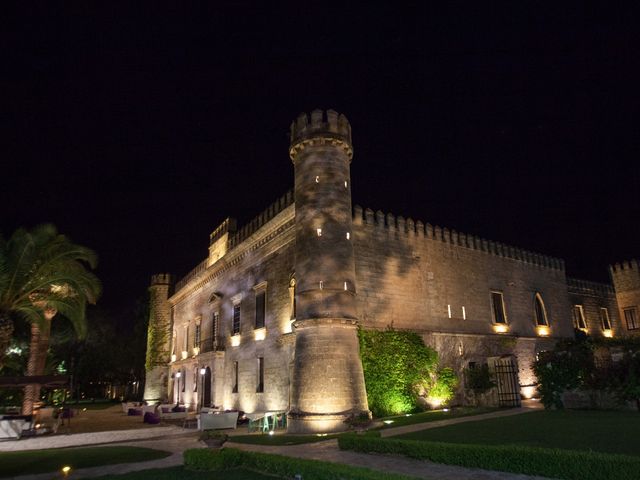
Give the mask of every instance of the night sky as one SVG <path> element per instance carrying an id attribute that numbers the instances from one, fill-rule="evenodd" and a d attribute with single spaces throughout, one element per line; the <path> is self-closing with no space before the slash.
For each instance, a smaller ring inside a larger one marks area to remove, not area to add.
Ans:
<path id="1" fill-rule="evenodd" d="M 355 154 L 352 166 L 353 203 L 564 258 L 568 275 L 607 282 L 607 264 L 640 255 L 640 203 L 638 62 L 636 24 L 630 12 L 569 7 L 563 10 L 543 8 L 541 2 L 510 4 L 518 9 L 489 11 L 479 3 L 476 7 L 406 7 L 326 8 L 324 2 L 300 2 L 301 6 L 277 11 L 245 2 L 235 2 L 207 10 L 124 9 L 108 6 L 99 12 L 92 4 L 47 12 L 34 7 L 5 17 L 1 84 L 0 231 L 7 238 L 15 228 L 51 221 L 74 241 L 93 248 L 101 258 L 97 273 L 105 285 L 102 306 L 115 312 L 128 307 L 145 293 L 151 273 L 166 272 L 182 276 L 207 256 L 208 234 L 228 215 L 245 223 L 293 186 L 293 169 L 288 153 L 288 127 L 299 112 L 331 108 L 345 114 L 352 124 Z"/>

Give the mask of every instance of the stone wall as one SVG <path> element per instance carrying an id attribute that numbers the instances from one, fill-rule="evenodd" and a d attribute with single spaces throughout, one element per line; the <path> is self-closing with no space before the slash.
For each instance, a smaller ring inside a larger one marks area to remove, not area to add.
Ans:
<path id="1" fill-rule="evenodd" d="M 581 306 L 584 316 L 586 326 L 585 333 L 594 337 L 611 336 L 615 337 L 624 334 L 624 329 L 620 322 L 617 303 L 615 293 L 611 285 L 577 279 L 568 278 L 568 289 L 570 302 L 572 307 Z M 606 315 L 608 315 L 611 326 L 610 332 L 605 332 L 602 320 L 602 308 L 606 309 Z M 574 312 L 574 322 L 576 313 Z M 577 328 L 580 326 L 573 324 Z"/>
<path id="2" fill-rule="evenodd" d="M 640 263 L 636 260 L 630 260 L 610 266 L 609 269 L 613 284 L 615 289 L 621 323 L 623 327 L 620 329 L 623 334 L 640 334 L 640 328 L 630 329 L 625 319 L 624 312 L 627 309 L 635 309 L 635 315 L 637 320 L 636 325 L 640 322 Z"/>
<path id="3" fill-rule="evenodd" d="M 174 281 L 170 274 L 159 274 L 152 277 L 149 289 L 150 297 L 146 362 L 144 400 L 150 402 L 158 401 L 167 398 L 167 380 L 168 370 L 167 365 L 170 359 L 171 338 L 170 334 L 172 327 L 171 320 L 171 309 L 168 299 Z"/>
<path id="4" fill-rule="evenodd" d="M 208 365 L 212 371 L 212 402 L 225 408 L 238 408 L 247 412 L 277 410 L 287 410 L 289 403 L 289 372 L 293 357 L 293 344 L 291 336 L 292 306 L 289 285 L 293 272 L 294 254 L 293 206 L 289 205 L 262 228 L 257 230 L 223 257 L 191 278 L 187 284 L 170 299 L 174 307 L 175 344 L 180 348 L 187 333 L 189 347 L 186 359 L 181 359 L 181 348 L 176 349 L 177 358 L 171 365 L 171 375 L 183 368 L 191 371 Z M 218 314 L 217 350 L 205 352 L 193 351 L 193 334 L 197 320 L 201 321 L 201 339 L 212 337 L 214 313 Z M 265 328 L 255 329 L 256 307 L 256 287 L 266 290 Z M 197 402 L 197 395 L 193 391 L 193 375 L 187 374 L 185 392 L 181 400 L 193 408 Z M 240 334 L 231 335 L 234 304 L 240 305 Z M 264 392 L 257 393 L 259 357 L 264 358 Z M 235 361 L 238 365 L 238 393 L 233 392 Z"/>
<path id="5" fill-rule="evenodd" d="M 538 351 L 551 348 L 555 339 L 574 336 L 563 264 L 560 260 L 431 226 L 386 214 L 356 208 L 354 222 L 358 310 L 361 325 L 365 328 L 384 328 L 388 326 L 420 332 L 427 343 L 440 352 L 442 363 L 460 370 L 470 361 L 483 362 L 487 357 L 513 354 L 518 357 L 521 385 L 534 384 L 531 366 Z M 503 295 L 507 321 L 507 331 L 501 334 L 495 333 L 491 307 L 490 291 L 500 291 Z M 549 325 L 548 331 L 538 330 L 534 318 L 534 299 L 537 292 L 542 296 Z"/>

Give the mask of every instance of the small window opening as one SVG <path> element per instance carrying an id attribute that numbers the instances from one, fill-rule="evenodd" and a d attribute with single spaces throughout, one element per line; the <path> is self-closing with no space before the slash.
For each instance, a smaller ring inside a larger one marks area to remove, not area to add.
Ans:
<path id="1" fill-rule="evenodd" d="M 350 232 L 346 232 L 346 239 L 349 240 L 350 240 Z"/>
<path id="2" fill-rule="evenodd" d="M 319 183 L 319 178 L 321 177 L 317 176 L 315 178 L 315 183 Z"/>
<path id="3" fill-rule="evenodd" d="M 321 228 L 317 228 L 316 231 L 317 231 L 317 235 L 318 237 L 322 236 L 322 230 Z"/>
<path id="4" fill-rule="evenodd" d="M 462 306 L 462 316 L 465 321 L 466 319 L 466 311 L 464 306 Z"/>
<path id="5" fill-rule="evenodd" d="M 321 291 L 323 288 L 323 282 L 322 279 L 319 283 L 319 287 Z"/>
<path id="6" fill-rule="evenodd" d="M 448 318 L 452 318 L 451 307 L 451 306 L 449 303 L 447 306 L 448 314 Z"/>

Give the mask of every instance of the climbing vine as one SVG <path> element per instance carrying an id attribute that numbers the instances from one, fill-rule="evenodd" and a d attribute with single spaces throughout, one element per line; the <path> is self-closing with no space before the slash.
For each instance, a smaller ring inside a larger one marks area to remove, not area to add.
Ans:
<path id="1" fill-rule="evenodd" d="M 435 350 L 426 346 L 420 336 L 414 332 L 397 331 L 390 328 L 384 331 L 359 330 L 360 352 L 363 366 L 369 407 L 376 417 L 405 413 L 418 410 L 430 399 L 437 398 L 438 402 L 444 402 L 452 397 L 457 380 L 451 369 L 443 369 L 441 381 L 439 379 L 438 356 Z"/>
<path id="2" fill-rule="evenodd" d="M 149 310 L 149 326 L 147 336 L 147 347 L 145 367 L 149 370 L 158 365 L 166 364 L 167 360 L 164 356 L 166 355 L 166 345 L 170 334 L 168 326 L 162 325 L 154 325 L 156 314 L 156 308 L 153 301 L 151 300 Z"/>

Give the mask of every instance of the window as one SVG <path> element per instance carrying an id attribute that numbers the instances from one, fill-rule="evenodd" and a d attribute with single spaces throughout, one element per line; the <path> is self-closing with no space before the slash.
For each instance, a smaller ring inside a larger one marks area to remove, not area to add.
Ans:
<path id="1" fill-rule="evenodd" d="M 536 293 L 534 300 L 534 318 L 537 326 L 548 326 L 548 322 L 546 312 L 542 298 L 540 294 Z"/>
<path id="2" fill-rule="evenodd" d="M 188 350 L 188 338 L 189 330 L 188 325 L 185 325 L 183 332 L 183 346 L 182 350 L 183 352 L 187 352 Z"/>
<path id="3" fill-rule="evenodd" d="M 198 379 L 198 369 L 197 365 L 194 369 L 193 380 L 193 391 L 196 392 L 197 392 Z"/>
<path id="4" fill-rule="evenodd" d="M 611 330 L 611 325 L 609 317 L 607 308 L 602 307 L 601 309 L 600 307 L 600 314 L 602 329 L 605 330 Z"/>
<path id="5" fill-rule="evenodd" d="M 624 308 L 624 315 L 628 330 L 635 330 L 640 328 L 640 324 L 638 322 L 637 310 L 635 306 L 630 308 Z"/>
<path id="6" fill-rule="evenodd" d="M 255 328 L 257 329 L 265 327 L 265 314 L 266 294 L 266 290 L 261 290 L 256 293 L 256 307 Z"/>
<path id="7" fill-rule="evenodd" d="M 233 372 L 232 385 L 233 385 L 232 389 L 232 393 L 238 393 L 238 363 L 236 360 L 233 364 Z"/>
<path id="8" fill-rule="evenodd" d="M 259 356 L 258 361 L 258 377 L 257 388 L 256 392 L 259 393 L 264 392 L 264 358 Z"/>
<path id="9" fill-rule="evenodd" d="M 289 285 L 290 304 L 291 314 L 290 319 L 293 320 L 296 318 L 296 294 L 295 296 L 296 290 L 296 281 L 294 276 L 292 276 L 290 280 Z"/>
<path id="10" fill-rule="evenodd" d="M 187 370 L 183 369 L 181 374 L 182 382 L 182 392 L 185 392 L 186 388 L 186 379 L 187 381 L 186 375 L 186 371 Z"/>
<path id="11" fill-rule="evenodd" d="M 212 339 L 216 339 L 218 335 L 218 330 L 219 324 L 218 326 L 219 318 L 219 314 L 217 311 L 212 313 L 211 326 L 211 335 Z"/>
<path id="12" fill-rule="evenodd" d="M 198 322 L 195 327 L 194 340 L 194 347 L 200 347 L 201 341 L 201 326 Z"/>
<path id="13" fill-rule="evenodd" d="M 574 305 L 573 315 L 574 319 L 574 327 L 581 330 L 586 330 L 586 324 L 584 314 L 583 305 Z"/>
<path id="14" fill-rule="evenodd" d="M 232 334 L 235 335 L 240 333 L 240 306 L 241 305 L 237 304 L 233 306 L 232 331 Z"/>
<path id="15" fill-rule="evenodd" d="M 492 291 L 491 294 L 492 318 L 493 322 L 497 324 L 506 324 L 506 314 L 503 296 L 502 292 Z"/>

